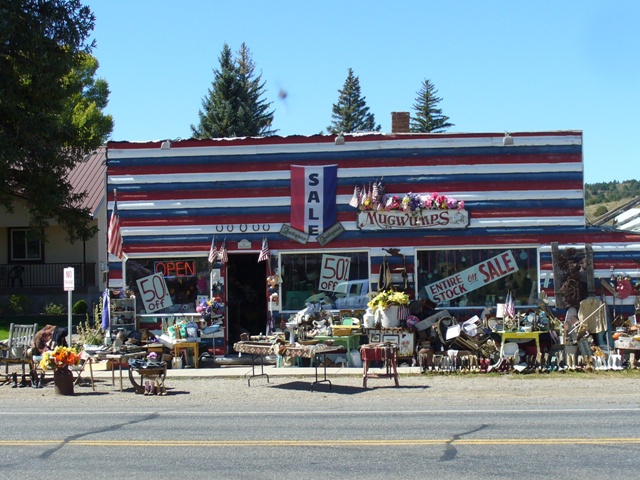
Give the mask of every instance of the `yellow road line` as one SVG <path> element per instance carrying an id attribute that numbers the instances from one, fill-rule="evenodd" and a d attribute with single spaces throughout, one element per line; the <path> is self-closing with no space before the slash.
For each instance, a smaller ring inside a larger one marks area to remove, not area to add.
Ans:
<path id="1" fill-rule="evenodd" d="M 182 440 L 178 441 L 170 440 L 160 441 L 154 440 L 152 444 L 147 440 L 71 440 L 67 441 L 63 439 L 45 440 L 32 439 L 0 440 L 0 446 L 48 446 L 64 444 L 68 446 L 100 446 L 123 447 L 156 447 L 160 446 L 173 447 L 273 447 L 288 446 L 311 447 L 338 447 L 415 446 L 456 444 L 457 445 L 569 445 L 640 444 L 640 438 L 505 438 L 503 439 L 463 439 L 459 440 L 441 439 L 366 440 L 256 440 L 206 441 L 194 440 L 188 441 Z"/>

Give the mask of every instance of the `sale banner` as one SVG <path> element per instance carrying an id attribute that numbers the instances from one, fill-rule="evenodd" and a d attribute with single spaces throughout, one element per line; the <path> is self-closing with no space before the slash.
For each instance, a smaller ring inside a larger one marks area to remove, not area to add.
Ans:
<path id="1" fill-rule="evenodd" d="M 164 277 L 160 272 L 137 280 L 138 289 L 145 309 L 147 313 L 154 313 L 167 308 L 173 305 Z"/>
<path id="2" fill-rule="evenodd" d="M 351 259 L 347 257 L 326 254 L 322 256 L 322 264 L 319 282 L 319 290 L 321 291 L 334 292 L 336 287 L 340 282 L 347 281 L 349 278 L 350 265 Z"/>
<path id="3" fill-rule="evenodd" d="M 438 303 L 448 301 L 461 296 L 471 291 L 476 290 L 497 280 L 513 273 L 518 270 L 515 259 L 510 249 L 503 253 L 439 281 L 426 285 L 425 289 L 430 300 L 437 304 Z"/>

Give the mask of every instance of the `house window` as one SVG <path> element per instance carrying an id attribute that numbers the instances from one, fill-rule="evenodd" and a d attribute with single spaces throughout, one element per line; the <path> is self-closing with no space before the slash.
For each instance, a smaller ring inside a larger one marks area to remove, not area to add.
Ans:
<path id="1" fill-rule="evenodd" d="M 417 255 L 418 263 L 418 290 L 420 298 L 428 298 L 440 307 L 494 307 L 498 303 L 504 303 L 507 293 L 511 293 L 516 306 L 536 305 L 538 297 L 538 253 L 536 248 L 499 248 L 419 251 Z"/>
<path id="2" fill-rule="evenodd" d="M 360 309 L 365 308 L 368 301 L 369 285 L 369 258 L 367 252 L 351 252 L 328 251 L 315 253 L 285 253 L 281 254 L 280 262 L 282 275 L 283 310 L 301 310 L 307 302 L 323 302 L 326 308 L 335 309 Z"/>
<path id="3" fill-rule="evenodd" d="M 10 260 L 13 262 L 23 262 L 27 261 L 32 262 L 43 261 L 43 248 L 42 241 L 35 235 L 27 229 L 12 229 L 10 232 Z"/>

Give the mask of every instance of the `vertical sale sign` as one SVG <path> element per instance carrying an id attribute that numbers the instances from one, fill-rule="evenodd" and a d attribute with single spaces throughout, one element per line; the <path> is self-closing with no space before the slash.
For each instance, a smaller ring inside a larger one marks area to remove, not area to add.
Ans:
<path id="1" fill-rule="evenodd" d="M 445 302 L 461 296 L 471 291 L 476 290 L 497 280 L 507 276 L 517 271 L 518 269 L 515 258 L 510 249 L 503 253 L 473 266 L 446 278 L 425 286 L 429 299 L 435 303 Z"/>

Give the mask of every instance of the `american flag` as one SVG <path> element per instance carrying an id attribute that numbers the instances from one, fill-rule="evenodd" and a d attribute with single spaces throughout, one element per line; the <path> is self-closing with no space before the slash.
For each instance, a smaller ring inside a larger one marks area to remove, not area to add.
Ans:
<path id="1" fill-rule="evenodd" d="M 504 313 L 506 318 L 515 318 L 515 306 L 511 291 L 509 291 L 506 297 L 505 302 Z"/>
<path id="2" fill-rule="evenodd" d="M 226 239 L 225 239 L 222 244 L 219 253 L 218 251 L 218 256 L 220 260 L 223 264 L 226 264 L 228 260 L 227 250 L 226 247 Z"/>
<path id="3" fill-rule="evenodd" d="M 268 261 L 270 253 L 267 241 L 267 237 L 263 238 L 262 247 L 258 260 L 258 263 L 264 261 Z"/>
<path id="4" fill-rule="evenodd" d="M 214 234 L 211 244 L 208 259 L 209 263 L 214 263 L 218 257 L 219 252 L 218 251 L 215 244 L 215 236 Z"/>
<path id="5" fill-rule="evenodd" d="M 357 184 L 354 188 L 354 192 L 351 200 L 349 203 L 349 205 L 355 208 L 358 208 L 360 204 L 361 195 L 360 188 Z"/>
<path id="6" fill-rule="evenodd" d="M 108 229 L 108 252 L 116 256 L 117 258 L 122 259 L 123 255 L 123 241 L 121 233 L 121 223 L 117 208 L 117 200 L 114 193 L 114 204 Z"/>

